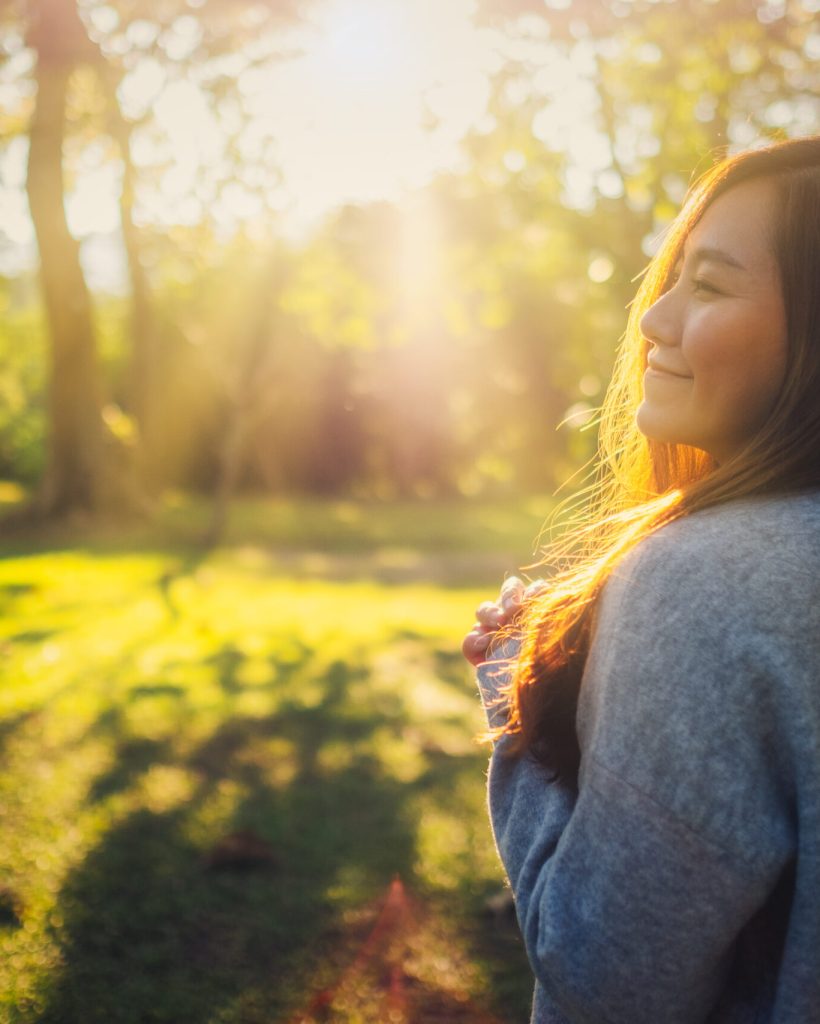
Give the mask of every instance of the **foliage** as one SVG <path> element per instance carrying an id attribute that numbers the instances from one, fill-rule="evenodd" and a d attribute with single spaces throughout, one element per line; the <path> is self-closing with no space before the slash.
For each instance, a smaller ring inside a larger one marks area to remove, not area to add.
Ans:
<path id="1" fill-rule="evenodd" d="M 133 182 L 132 291 L 142 282 L 150 315 L 152 421 L 142 421 L 133 398 L 137 312 L 98 296 L 99 335 L 124 339 L 103 351 L 108 398 L 141 423 L 144 473 L 158 486 L 211 488 L 220 474 L 223 438 L 236 426 L 240 483 L 248 489 L 357 495 L 501 494 L 555 487 L 587 462 L 595 450 L 594 417 L 640 271 L 695 174 L 723 152 L 777 136 L 818 130 L 817 30 L 811 0 L 742 2 L 547 4 L 534 0 L 481 0 L 479 14 L 505 29 L 487 115 L 463 142 L 460 166 L 410 194 L 403 203 L 347 206 L 298 239 L 283 240 L 276 212 L 281 197 L 275 124 L 251 125 L 253 98 L 268 67 L 288 57 L 288 29 L 311 12 L 310 4 L 248 4 L 209 0 L 202 9 L 175 0 L 159 5 L 136 0 L 90 1 L 80 8 L 106 74 L 81 70 L 73 79 L 66 151 L 68 182 L 124 160 Z M 0 391 L 0 456 L 5 474 L 30 482 L 42 466 L 44 351 L 29 295 L 12 303 L 0 346 L 16 349 Z M 27 4 L 5 7 L 2 25 L 10 98 L 5 138 L 24 131 L 32 97 L 21 29 Z M 174 142 L 151 102 L 171 87 L 208 111 L 212 132 L 192 140 L 186 174 L 173 164 Z M 213 213 L 239 209 L 230 233 Z M 32 342 L 24 356 L 16 332 L 25 321 Z M 172 217 L 158 201 L 180 192 Z"/>
<path id="2" fill-rule="evenodd" d="M 36 305 L 28 304 L 12 311 L 12 282 L 3 281 L 0 302 L 5 307 L 0 325 L 0 478 L 13 478 L 32 486 L 43 472 L 44 449 L 44 402 L 45 376 L 42 313 Z"/>

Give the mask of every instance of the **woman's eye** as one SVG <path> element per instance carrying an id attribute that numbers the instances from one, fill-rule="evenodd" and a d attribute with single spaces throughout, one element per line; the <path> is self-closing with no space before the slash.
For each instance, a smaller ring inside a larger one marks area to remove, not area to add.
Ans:
<path id="1" fill-rule="evenodd" d="M 706 279 L 701 277 L 696 277 L 691 280 L 692 290 L 696 293 L 706 293 L 719 294 L 719 290 Z M 680 270 L 676 269 L 670 275 L 667 281 L 665 291 L 669 291 L 678 284 L 681 274 Z"/>

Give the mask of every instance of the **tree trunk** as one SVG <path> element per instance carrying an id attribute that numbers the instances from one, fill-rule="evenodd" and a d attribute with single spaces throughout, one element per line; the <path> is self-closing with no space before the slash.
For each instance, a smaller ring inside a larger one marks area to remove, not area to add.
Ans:
<path id="1" fill-rule="evenodd" d="M 91 299 L 81 267 L 79 244 L 69 231 L 64 206 L 63 147 L 69 79 L 74 68 L 82 63 L 99 65 L 103 58 L 88 36 L 74 0 L 30 0 L 27 42 L 37 52 L 37 94 L 30 129 L 27 192 L 40 255 L 40 275 L 51 344 L 48 407 L 49 436 L 46 467 L 36 511 L 50 517 L 115 510 L 136 510 L 141 504 L 132 471 L 130 452 L 107 430 L 103 421 L 100 378 Z"/>
<path id="2" fill-rule="evenodd" d="M 62 151 L 67 88 L 72 66 L 64 62 L 51 66 L 40 59 L 36 75 L 38 91 L 30 132 L 27 191 L 40 253 L 42 287 L 51 340 L 51 361 L 48 403 L 49 419 L 49 449 L 41 497 L 43 512 L 60 515 L 77 509 L 91 511 L 99 506 L 104 468 L 104 441 L 97 357 L 91 303 L 80 262 L 78 244 L 69 231 L 65 214 Z"/>

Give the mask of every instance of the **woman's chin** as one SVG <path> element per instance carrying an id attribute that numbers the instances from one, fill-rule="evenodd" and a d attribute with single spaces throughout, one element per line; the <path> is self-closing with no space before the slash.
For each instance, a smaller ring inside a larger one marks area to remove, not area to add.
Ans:
<path id="1" fill-rule="evenodd" d="M 693 444 L 689 437 L 690 432 L 679 422 L 677 423 L 669 414 L 668 408 L 659 409 L 657 405 L 645 399 L 638 408 L 635 421 L 638 429 L 648 440 L 666 444 Z"/>
<path id="2" fill-rule="evenodd" d="M 650 402 L 644 399 L 636 413 L 636 425 L 639 431 L 647 438 L 655 441 L 666 442 L 670 440 L 668 433 L 670 425 L 667 417 Z"/>

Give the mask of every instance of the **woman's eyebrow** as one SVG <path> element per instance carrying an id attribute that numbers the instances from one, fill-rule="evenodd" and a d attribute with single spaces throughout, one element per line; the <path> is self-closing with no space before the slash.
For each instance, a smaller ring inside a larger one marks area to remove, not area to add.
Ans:
<path id="1" fill-rule="evenodd" d="M 733 256 L 724 250 L 714 247 L 700 247 L 692 253 L 695 264 L 705 261 L 718 262 L 739 270 L 747 270 L 748 268 Z"/>

